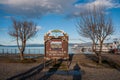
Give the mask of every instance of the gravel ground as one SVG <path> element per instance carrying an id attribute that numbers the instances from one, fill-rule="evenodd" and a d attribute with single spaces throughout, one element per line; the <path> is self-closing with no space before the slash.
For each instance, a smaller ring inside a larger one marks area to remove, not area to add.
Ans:
<path id="1" fill-rule="evenodd" d="M 82 80 L 120 80 L 120 72 L 115 69 L 107 69 L 105 68 L 101 69 L 89 68 L 86 67 L 82 68 L 84 72 L 82 78 Z"/>
<path id="2" fill-rule="evenodd" d="M 19 63 L 4 63 L 0 62 L 0 80 L 5 80 L 9 78 L 15 76 L 13 77 L 17 77 L 19 78 L 13 78 L 13 80 L 23 79 L 24 77 L 24 80 L 120 80 L 120 71 L 116 69 L 109 66 L 100 66 L 98 65 L 87 56 L 83 55 L 79 55 L 75 54 L 77 55 L 73 55 L 73 57 L 71 57 L 71 62 L 69 63 L 71 63 L 69 67 L 69 71 L 68 72 L 64 71 L 60 71 L 59 69 L 55 69 L 54 72 L 49 72 L 53 70 L 51 69 L 46 69 L 46 70 L 41 68 L 40 69 L 41 65 L 40 63 L 25 63 L 27 64 Z M 120 59 L 119 57 L 118 57 L 115 58 L 118 60 Z M 22 75 L 22 77 L 19 77 L 20 76 Z M 119 54 L 118 56 L 120 56 Z M 111 55 L 110 57 L 112 57 Z M 75 67 L 76 66 L 78 67 Z"/>
<path id="3" fill-rule="evenodd" d="M 0 80 L 5 80 L 10 77 L 21 73 L 26 71 L 34 67 L 40 65 L 38 63 L 34 63 L 33 65 L 33 63 L 29 64 L 15 63 L 0 63 Z"/>

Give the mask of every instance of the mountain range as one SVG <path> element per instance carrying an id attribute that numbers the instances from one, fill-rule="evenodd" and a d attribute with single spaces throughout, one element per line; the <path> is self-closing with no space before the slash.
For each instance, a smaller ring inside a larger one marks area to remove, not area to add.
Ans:
<path id="1" fill-rule="evenodd" d="M 87 43 L 69 43 L 69 46 L 75 46 L 73 45 L 84 46 L 91 46 L 93 44 L 89 42 Z M 44 44 L 27 44 L 26 47 L 44 47 Z M 11 47 L 16 47 L 18 45 L 1 45 L 0 43 L 0 46 Z"/>

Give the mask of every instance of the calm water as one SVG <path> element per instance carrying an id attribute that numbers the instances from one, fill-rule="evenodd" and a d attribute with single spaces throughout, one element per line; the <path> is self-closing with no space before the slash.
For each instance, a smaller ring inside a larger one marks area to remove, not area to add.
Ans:
<path id="1" fill-rule="evenodd" d="M 44 47 L 26 47 L 25 53 L 28 54 L 33 54 L 31 53 L 36 54 L 44 54 Z M 13 54 L 19 53 L 19 51 L 17 47 L 10 47 L 0 46 L 0 53 L 8 53 L 10 54 L 15 53 Z M 71 48 L 70 46 L 69 48 L 69 54 L 74 53 L 74 52 Z"/>

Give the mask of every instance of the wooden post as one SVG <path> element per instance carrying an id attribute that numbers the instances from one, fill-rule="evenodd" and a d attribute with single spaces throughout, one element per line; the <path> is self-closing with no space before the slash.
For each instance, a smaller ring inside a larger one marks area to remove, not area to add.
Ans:
<path id="1" fill-rule="evenodd" d="M 69 59 L 67 59 L 67 67 L 69 71 Z"/>
<path id="2" fill-rule="evenodd" d="M 56 63 L 56 57 L 55 59 L 55 65 Z"/>
<path id="3" fill-rule="evenodd" d="M 46 62 L 46 59 L 44 57 L 44 70 L 45 68 L 46 63 L 45 65 Z"/>

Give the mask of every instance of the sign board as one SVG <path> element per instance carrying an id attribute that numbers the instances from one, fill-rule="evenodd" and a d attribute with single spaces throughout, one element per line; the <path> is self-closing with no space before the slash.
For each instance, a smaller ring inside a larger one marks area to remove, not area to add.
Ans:
<path id="1" fill-rule="evenodd" d="M 45 34 L 44 38 L 45 50 L 45 59 L 68 59 L 69 58 L 68 55 L 68 37 L 67 33 L 63 32 L 65 31 L 57 30 L 51 30 L 53 31 L 49 31 L 49 32 Z"/>

